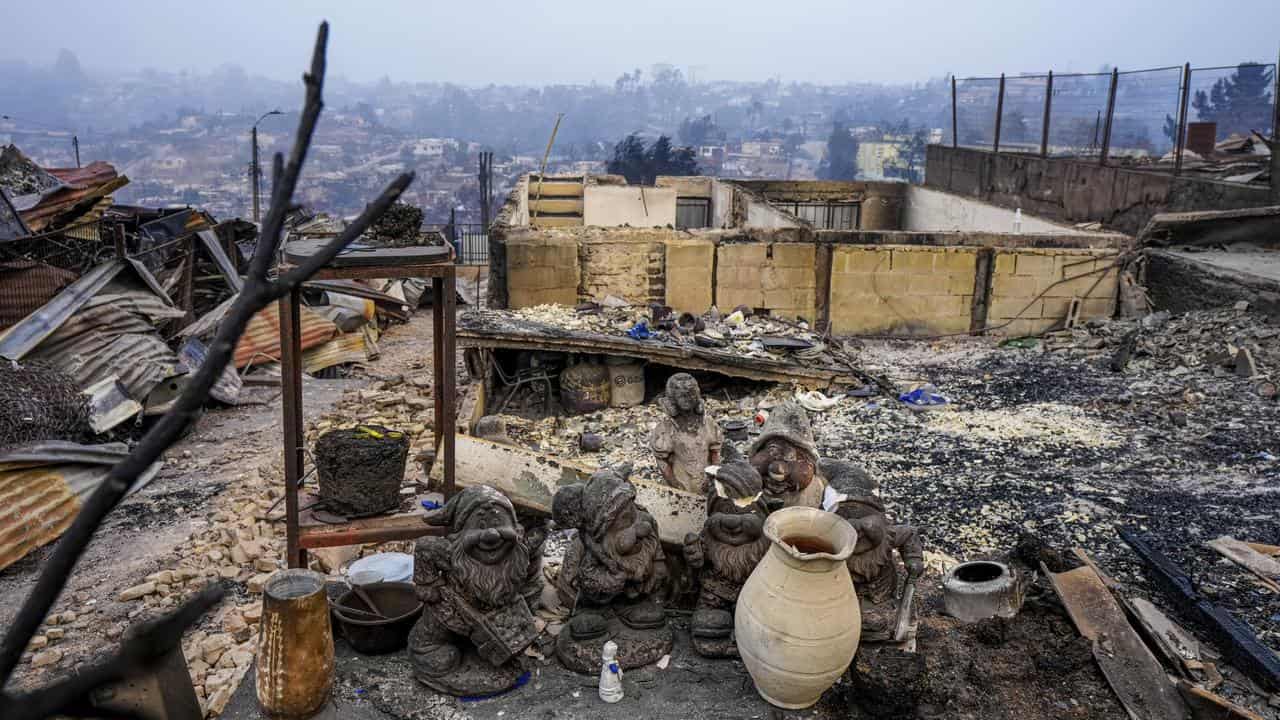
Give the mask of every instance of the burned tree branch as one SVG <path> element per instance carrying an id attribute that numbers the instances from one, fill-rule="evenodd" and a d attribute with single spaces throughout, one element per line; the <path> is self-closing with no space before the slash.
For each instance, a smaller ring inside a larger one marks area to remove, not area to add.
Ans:
<path id="1" fill-rule="evenodd" d="M 285 215 L 292 200 L 321 109 L 328 26 L 323 22 L 318 31 L 310 72 L 304 76 L 306 100 L 288 163 L 279 174 L 267 214 L 244 287 L 223 320 L 203 362 L 171 409 L 143 437 L 128 456 L 112 468 L 107 477 L 87 501 L 46 562 L 34 586 L 7 631 L 0 649 L 0 691 L 9 681 L 25 649 L 66 584 L 71 573 L 105 516 L 118 505 L 135 479 L 160 458 L 194 419 L 216 380 L 233 357 L 235 347 L 251 318 L 328 262 L 395 201 L 412 180 L 412 174 L 398 177 L 362 215 L 360 221 L 329 245 L 316 258 L 273 282 L 267 275 L 281 240 Z M 184 607 L 148 636 L 154 641 L 165 631 L 180 636 L 182 630 L 200 616 L 192 614 L 208 596 L 203 595 L 194 603 Z M 56 708 L 76 699 L 68 694 L 73 686 L 64 682 L 28 697 L 41 697 L 41 708 Z M 125 647 L 116 666 L 122 673 L 137 663 L 139 649 Z M 12 698 L 0 695 L 0 707 L 12 704 Z"/>

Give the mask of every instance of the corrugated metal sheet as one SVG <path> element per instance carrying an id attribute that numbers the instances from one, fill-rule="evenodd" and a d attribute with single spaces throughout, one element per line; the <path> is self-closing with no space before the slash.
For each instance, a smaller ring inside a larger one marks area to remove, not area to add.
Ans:
<path id="1" fill-rule="evenodd" d="M 115 259 L 97 266 L 68 286 L 38 310 L 32 313 L 0 335 L 0 357 L 12 360 L 20 360 L 65 322 L 77 311 L 108 286 L 124 288 L 129 285 L 116 279 L 123 273 L 132 270 L 131 284 L 148 288 L 159 297 L 161 303 L 171 306 L 155 279 L 145 267 L 133 260 Z"/>
<path id="2" fill-rule="evenodd" d="M 38 262 L 27 260 L 15 260 L 0 263 L 0 331 L 14 325 L 33 312 L 37 310 L 76 279 L 75 273 Z"/>
<path id="3" fill-rule="evenodd" d="M 235 350 L 234 362 L 237 369 L 252 364 L 256 365 L 280 359 L 280 338 L 279 309 L 273 305 L 260 311 L 252 317 Z M 306 350 L 326 342 L 337 333 L 336 324 L 304 306 L 300 308 L 301 328 L 301 349 Z"/>
<path id="4" fill-rule="evenodd" d="M 305 371 L 309 373 L 315 373 L 326 368 L 345 363 L 366 362 L 369 358 L 363 333 L 350 333 L 340 335 L 325 343 L 303 353 L 303 366 Z"/>
<path id="5" fill-rule="evenodd" d="M 118 174 L 114 167 L 102 161 L 96 161 L 82 168 L 56 169 L 50 167 L 47 171 L 63 183 L 60 187 L 43 193 L 35 204 L 19 213 L 24 222 L 31 231 L 38 232 L 62 220 L 73 218 L 92 208 L 100 199 L 129 183 L 128 178 Z"/>
<path id="6" fill-rule="evenodd" d="M 123 443 L 89 446 L 58 440 L 17 448 L 0 456 L 0 570 L 12 564 L 32 550 L 55 540 L 72 523 L 85 498 L 99 486 L 111 467 L 127 455 L 128 449 Z M 134 492 L 147 484 L 160 469 L 157 462 L 128 491 Z"/>

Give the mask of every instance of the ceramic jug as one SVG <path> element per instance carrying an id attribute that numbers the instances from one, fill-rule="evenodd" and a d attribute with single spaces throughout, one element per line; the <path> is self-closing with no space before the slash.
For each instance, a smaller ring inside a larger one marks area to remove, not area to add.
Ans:
<path id="1" fill-rule="evenodd" d="M 861 619 L 859 604 L 845 561 L 852 554 L 857 533 L 847 521 L 832 513 L 808 507 L 789 507 L 773 512 L 765 522 L 764 532 L 772 544 L 741 590 L 735 612 L 735 636 L 738 650 L 760 696 L 773 705 L 790 710 L 810 707 L 843 674 L 854 657 L 860 637 Z"/>

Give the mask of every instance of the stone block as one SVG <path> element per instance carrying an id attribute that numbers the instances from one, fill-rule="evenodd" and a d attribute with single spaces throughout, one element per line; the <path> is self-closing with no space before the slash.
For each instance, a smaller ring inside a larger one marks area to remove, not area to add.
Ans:
<path id="1" fill-rule="evenodd" d="M 759 268 L 766 263 L 767 246 L 762 243 L 741 243 L 739 244 L 724 244 L 719 246 L 717 250 L 719 268 L 738 267 Z"/>
<path id="2" fill-rule="evenodd" d="M 886 271 L 890 270 L 891 254 L 890 250 L 845 246 L 836 247 L 833 254 L 833 273 L 848 273 Z"/>
<path id="3" fill-rule="evenodd" d="M 1052 277 L 1054 273 L 1054 256 L 1035 252 L 1023 251 L 1018 254 L 1016 264 L 1016 275 L 1023 276 Z"/>
<path id="4" fill-rule="evenodd" d="M 893 248 L 891 262 L 891 269 L 896 272 L 900 271 L 933 273 L 935 256 L 939 254 L 936 249 L 917 249 Z"/>
<path id="5" fill-rule="evenodd" d="M 971 271 L 967 273 L 959 272 L 950 273 L 947 277 L 947 288 L 948 294 L 957 295 L 967 295 L 972 296 L 975 292 L 975 273 Z"/>
<path id="6" fill-rule="evenodd" d="M 992 277 L 992 297 L 997 300 L 1007 297 L 1015 297 L 1031 298 L 1040 294 L 1051 281 L 1046 277 L 1014 275 L 1000 275 Z"/>
<path id="7" fill-rule="evenodd" d="M 955 273 L 968 273 L 971 277 L 975 270 L 977 259 L 977 254 L 974 250 L 947 248 L 935 254 L 934 264 L 935 270 Z"/>
<path id="8" fill-rule="evenodd" d="M 1033 301 L 1030 297 L 1004 297 L 993 299 L 989 308 L 988 314 L 989 320 L 1004 320 L 1014 318 L 1042 318 L 1043 300 L 1038 299 Z"/>
<path id="9" fill-rule="evenodd" d="M 1015 273 L 1016 265 L 1016 254 L 1012 251 L 1005 251 L 999 250 L 995 252 L 993 272 L 994 275 L 1011 275 Z"/>
<path id="10" fill-rule="evenodd" d="M 774 266 L 804 268 L 809 268 L 811 274 L 815 262 L 816 248 L 813 244 L 805 243 L 774 243 L 772 247 L 772 262 Z"/>

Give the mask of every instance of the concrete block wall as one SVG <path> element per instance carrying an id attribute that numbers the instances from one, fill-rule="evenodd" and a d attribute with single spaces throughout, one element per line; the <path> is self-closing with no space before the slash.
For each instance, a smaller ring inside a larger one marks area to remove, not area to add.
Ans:
<path id="1" fill-rule="evenodd" d="M 833 248 L 829 304 L 829 314 L 833 334 L 881 334 L 926 335 L 969 331 L 979 248 L 913 246 L 865 246 L 844 245 Z"/>
<path id="2" fill-rule="evenodd" d="M 666 294 L 666 304 L 679 312 L 703 313 L 714 301 L 712 279 L 715 271 L 716 255 L 716 246 L 713 240 L 698 238 L 679 238 L 670 240 L 665 244 Z"/>
<path id="3" fill-rule="evenodd" d="M 600 301 L 611 294 L 633 303 L 642 305 L 652 302 L 663 302 L 666 296 L 665 263 L 665 244 L 662 237 L 648 237 L 644 234 L 635 233 L 630 236 L 616 240 L 594 238 L 582 242 L 579 257 L 581 278 L 576 301 Z"/>
<path id="4" fill-rule="evenodd" d="M 580 279 L 579 246 L 576 239 L 533 234 L 519 237 L 508 237 L 505 244 L 505 264 L 508 307 L 520 308 L 546 304 L 559 304 L 571 306 L 577 304 Z"/>
<path id="5" fill-rule="evenodd" d="M 993 256 L 986 326 L 1003 326 L 995 332 L 1002 335 L 1018 336 L 1044 332 L 1067 315 L 1073 298 L 1081 298 L 1080 319 L 1108 317 L 1113 313 L 1119 271 L 1112 266 L 1115 255 L 1113 251 L 1056 249 L 996 249 Z"/>
<path id="6" fill-rule="evenodd" d="M 723 243 L 717 249 L 715 302 L 724 313 L 739 305 L 769 310 L 772 315 L 789 318 L 801 317 L 812 323 L 816 318 L 816 261 L 817 249 L 815 243 Z"/>

